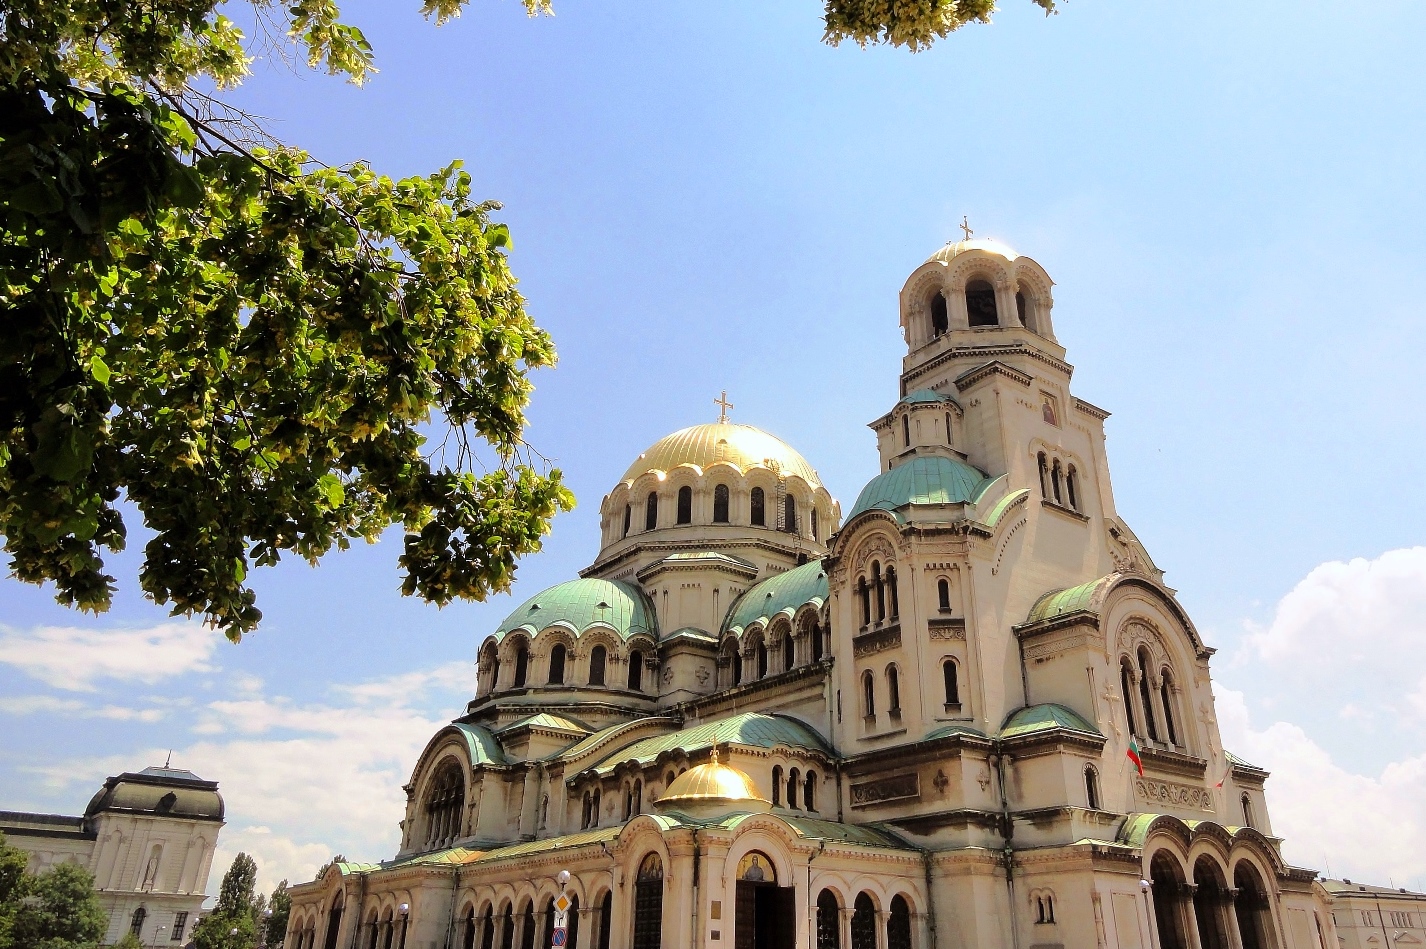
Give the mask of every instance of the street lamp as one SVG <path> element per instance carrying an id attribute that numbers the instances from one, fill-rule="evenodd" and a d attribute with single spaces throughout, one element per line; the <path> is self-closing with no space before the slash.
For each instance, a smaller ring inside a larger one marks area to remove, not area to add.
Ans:
<path id="1" fill-rule="evenodd" d="M 262 928 L 258 949 L 266 949 L 267 945 L 269 924 L 273 913 L 272 908 L 268 907 L 262 911 Z"/>
<path id="2" fill-rule="evenodd" d="M 155 928 L 150 946 L 156 948 L 160 940 L 160 933 L 164 931 L 167 927 L 160 925 Z"/>

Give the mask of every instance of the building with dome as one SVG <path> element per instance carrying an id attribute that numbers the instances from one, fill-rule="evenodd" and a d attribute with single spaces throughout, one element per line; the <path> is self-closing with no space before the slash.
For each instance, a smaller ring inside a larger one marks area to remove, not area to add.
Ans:
<path id="1" fill-rule="evenodd" d="M 38 874 L 59 863 L 77 863 L 92 872 L 100 902 L 110 921 L 103 942 L 109 946 L 132 932 L 144 946 L 185 944 L 200 916 L 218 835 L 224 821 L 224 802 L 216 783 L 167 764 L 109 777 L 80 816 L 0 811 L 0 830 L 8 844 L 29 852 L 28 871 Z"/>
<path id="2" fill-rule="evenodd" d="M 1313 872 L 1283 861 L 1263 791 L 1268 774 L 1221 747 L 1206 647 L 1157 566 L 1114 507 L 1101 409 L 1071 393 L 1071 368 L 1053 332 L 1053 281 L 1039 264 L 992 240 L 946 245 L 909 275 L 898 300 L 905 345 L 897 402 L 872 423 L 880 469 L 844 514 L 804 456 L 768 432 L 723 418 L 662 437 L 637 458 L 601 502 L 601 550 L 580 576 L 529 597 L 479 644 L 471 699 L 461 715 L 433 736 L 411 771 L 399 851 L 381 863 L 339 863 L 293 891 L 289 949 L 535 949 L 556 939 L 559 893 L 570 899 L 562 945 L 593 949 L 933 949 L 1089 947 L 1100 949 L 1321 949 L 1338 945 L 1327 894 Z"/>

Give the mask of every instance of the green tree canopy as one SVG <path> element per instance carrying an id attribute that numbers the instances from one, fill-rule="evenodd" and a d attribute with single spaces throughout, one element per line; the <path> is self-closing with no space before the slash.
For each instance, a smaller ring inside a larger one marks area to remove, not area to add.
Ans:
<path id="1" fill-rule="evenodd" d="M 268 908 L 272 911 L 265 924 L 265 941 L 269 949 L 279 949 L 284 941 L 291 910 L 291 896 L 287 891 L 288 881 L 284 878 L 274 889 L 268 898 Z"/>
<path id="2" fill-rule="evenodd" d="M 38 875 L 24 873 L 24 853 L 6 845 L 0 840 L 0 921 L 0 949 L 95 949 L 104 935 L 108 920 L 95 891 L 93 877 L 87 869 L 70 862 L 58 863 Z M 15 854 L 19 855 L 20 878 L 17 882 L 14 876 Z"/>
<path id="3" fill-rule="evenodd" d="M 200 949 L 249 949 L 255 943 L 258 927 L 255 910 L 258 899 L 255 895 L 257 868 L 255 861 L 247 853 L 239 852 L 221 881 L 218 899 L 213 912 L 204 918 L 193 931 L 193 940 Z"/>
<path id="4" fill-rule="evenodd" d="M 543 470 L 522 440 L 532 369 L 554 364 L 552 341 L 528 316 L 505 255 L 511 239 L 457 162 L 428 176 L 392 181 L 360 163 L 332 169 L 275 142 L 249 147 L 263 132 L 207 91 L 240 82 L 249 63 L 241 31 L 218 11 L 221 0 L 10 0 L 0 18 L 0 529 L 17 578 L 54 585 L 60 602 L 96 612 L 108 608 L 116 580 L 104 572 L 103 554 L 125 546 L 124 497 L 152 532 L 137 579 L 147 595 L 179 614 L 200 614 L 236 640 L 261 619 L 246 572 L 291 553 L 311 560 L 399 523 L 406 529 L 402 590 L 439 604 L 508 589 L 517 557 L 538 549 L 554 514 L 574 504 L 557 470 Z M 332 0 L 251 1 L 253 14 L 286 29 L 314 65 L 360 82 L 371 69 L 371 48 L 358 29 L 342 24 Z M 440 21 L 458 12 L 464 0 L 425 0 L 423 13 Z"/>
<path id="5" fill-rule="evenodd" d="M 966 25 L 976 23 L 989 23 L 997 7 L 995 0 L 826 0 L 824 19 L 826 41 L 835 46 L 847 38 L 863 46 L 882 43 L 905 47 L 914 52 L 928 47 Z M 1056 10 L 1057 0 L 1031 0 L 1049 15 Z"/>

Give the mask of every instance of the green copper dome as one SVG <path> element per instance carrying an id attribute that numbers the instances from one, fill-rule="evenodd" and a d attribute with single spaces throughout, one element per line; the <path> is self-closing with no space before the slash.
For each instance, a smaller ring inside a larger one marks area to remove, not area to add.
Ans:
<path id="1" fill-rule="evenodd" d="M 823 561 L 818 559 L 762 581 L 745 592 L 736 602 L 724 626 L 724 630 L 739 633 L 753 623 L 767 624 L 779 612 L 793 613 L 809 602 L 820 608 L 828 596 L 828 582 Z"/>
<path id="2" fill-rule="evenodd" d="M 846 520 L 850 521 L 862 512 L 874 509 L 894 511 L 909 504 L 923 504 L 974 503 L 993 481 L 978 469 L 959 459 L 942 456 L 924 456 L 914 458 L 876 477 L 863 488 Z"/>
<path id="3" fill-rule="evenodd" d="M 567 626 L 577 635 L 596 624 L 612 627 L 624 640 L 637 633 L 656 635 L 657 629 L 654 610 L 642 592 L 629 584 L 601 579 L 586 578 L 564 582 L 535 595 L 510 614 L 495 632 L 497 640 L 520 628 L 532 634 L 558 623 Z"/>

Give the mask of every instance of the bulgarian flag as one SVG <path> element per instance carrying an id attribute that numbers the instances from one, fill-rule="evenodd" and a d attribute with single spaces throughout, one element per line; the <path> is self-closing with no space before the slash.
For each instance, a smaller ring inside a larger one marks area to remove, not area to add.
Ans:
<path id="1" fill-rule="evenodd" d="M 1128 758 L 1132 761 L 1136 768 L 1140 777 L 1144 775 L 1140 752 L 1140 748 L 1135 738 L 1131 735 L 1129 744 L 1126 753 Z"/>

